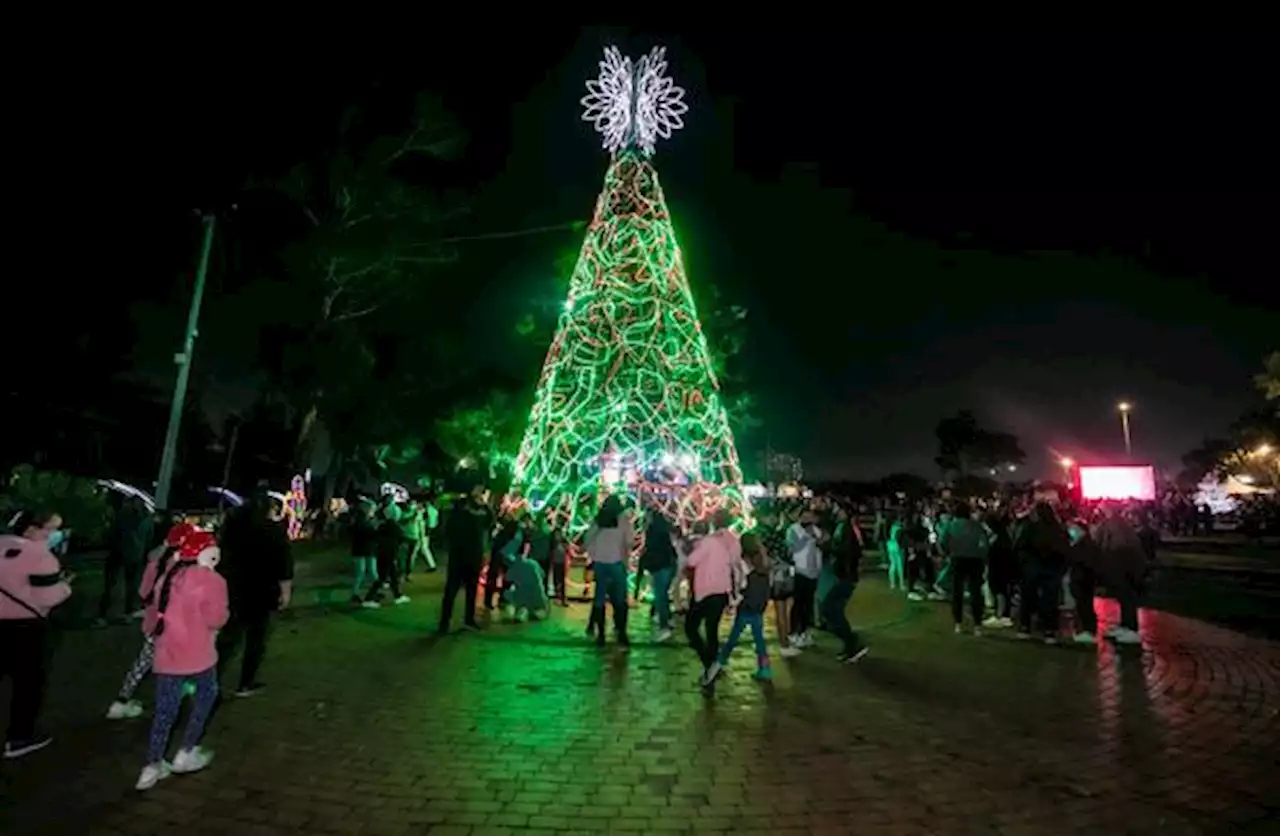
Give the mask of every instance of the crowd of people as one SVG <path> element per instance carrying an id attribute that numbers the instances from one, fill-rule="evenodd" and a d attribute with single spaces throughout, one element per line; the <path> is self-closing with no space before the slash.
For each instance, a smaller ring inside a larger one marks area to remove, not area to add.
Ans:
<path id="1" fill-rule="evenodd" d="M 144 763 L 136 787 L 146 790 L 170 775 L 198 771 L 209 765 L 213 755 L 199 745 L 206 723 L 221 698 L 219 684 L 228 661 L 243 647 L 234 696 L 251 697 L 265 686 L 256 678 L 265 655 L 271 617 L 291 602 L 293 569 L 290 541 L 265 489 L 225 516 L 216 534 L 182 521 L 161 527 L 162 541 L 148 550 L 145 535 L 150 525 L 130 502 L 117 513 L 117 533 L 107 560 L 106 584 L 99 610 L 99 622 L 108 614 L 120 576 L 124 576 L 125 621 L 139 624 L 141 637 L 138 653 L 105 715 L 110 721 L 136 718 L 145 712 L 134 693 L 148 674 L 155 678 L 155 703 Z M 0 536 L 0 674 L 13 682 L 8 731 L 3 750 L 5 760 L 23 757 L 51 745 L 53 737 L 39 730 L 37 722 L 46 687 L 51 611 L 72 596 L 75 575 L 63 569 L 54 548 L 61 539 L 62 519 L 58 513 L 21 511 L 9 522 L 10 533 Z M 193 700 L 187 723 L 172 759 L 167 757 L 181 702 L 188 694 Z M 142 541 L 141 557 L 132 548 Z"/>
<path id="2" fill-rule="evenodd" d="M 611 613 L 614 641 L 625 650 L 632 644 L 631 609 L 647 602 L 652 642 L 670 642 L 683 616 L 683 632 L 702 670 L 698 685 L 710 695 L 743 634 L 750 630 L 758 680 L 774 675 L 765 616 L 772 607 L 779 655 L 789 659 L 815 647 L 817 631 L 826 630 L 839 640 L 839 661 L 853 665 L 870 651 L 847 619 L 864 552 L 874 544 L 883 552 L 890 587 L 914 602 L 949 601 L 956 633 L 978 635 L 985 629 L 1016 629 L 1022 638 L 1093 643 L 1098 639 L 1093 598 L 1103 585 L 1120 603 L 1120 622 L 1105 634 L 1119 644 L 1138 643 L 1137 607 L 1159 537 L 1146 510 L 1114 503 L 1079 506 L 1027 500 L 981 503 L 939 500 L 877 507 L 864 526 L 852 504 L 829 497 L 759 504 L 749 530 L 723 512 L 684 531 L 656 510 L 615 495 L 604 495 L 586 532 L 572 544 L 554 510 L 492 504 L 486 487 L 478 485 L 454 504 L 441 526 L 448 557 L 438 631 L 449 634 L 458 592 L 463 592 L 463 629 L 481 630 L 477 607 L 516 623 L 548 617 L 552 603 L 568 607 L 571 556 L 584 554 L 589 643 L 607 645 Z M 138 789 L 147 789 L 169 775 L 203 769 L 212 755 L 199 746 L 204 727 L 220 698 L 220 671 L 243 644 L 235 696 L 256 694 L 272 614 L 291 603 L 293 570 L 289 539 L 264 490 L 223 519 L 216 535 L 185 523 L 157 526 L 133 503 L 121 509 L 98 616 L 105 621 L 123 578 L 125 618 L 140 625 L 140 648 L 106 714 L 112 721 L 139 717 L 145 710 L 134 694 L 148 673 L 156 678 L 156 704 Z M 74 576 L 63 570 L 56 555 L 62 522 L 58 514 L 22 512 L 0 541 L 0 673 L 14 682 L 5 758 L 20 758 L 51 743 L 36 724 L 45 686 L 48 615 L 72 594 Z M 409 600 L 401 587 L 419 560 L 435 570 L 431 541 L 441 517 L 431 497 L 412 500 L 389 496 L 355 505 L 349 520 L 355 606 L 377 608 L 388 592 L 396 604 Z M 166 757 L 180 703 L 188 694 L 194 704 L 175 756 Z M 1073 613 L 1069 631 L 1060 623 L 1063 610 Z M 163 530 L 162 541 L 148 549 L 153 532 Z M 719 633 L 727 617 L 731 625 L 723 643 Z"/>

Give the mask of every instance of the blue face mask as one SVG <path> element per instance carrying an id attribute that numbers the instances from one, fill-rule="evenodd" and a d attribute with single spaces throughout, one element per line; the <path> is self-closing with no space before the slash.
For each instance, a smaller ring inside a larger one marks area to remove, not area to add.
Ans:
<path id="1" fill-rule="evenodd" d="M 46 540 L 46 547 L 51 551 L 55 551 L 65 540 L 65 534 L 63 530 L 59 529 L 50 532 Z"/>

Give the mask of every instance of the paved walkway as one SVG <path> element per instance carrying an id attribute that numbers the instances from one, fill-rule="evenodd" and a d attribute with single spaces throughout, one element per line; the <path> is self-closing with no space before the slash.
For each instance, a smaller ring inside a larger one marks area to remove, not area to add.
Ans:
<path id="1" fill-rule="evenodd" d="M 138 643 L 129 627 L 67 633 L 59 648 L 46 724 L 59 738 L 50 750 L 0 767 L 0 834 L 372 834 L 641 831 L 714 831 L 841 834 L 1112 834 L 1262 832 L 1280 802 L 1280 646 L 1162 613 L 1143 612 L 1144 649 L 1045 648 L 1000 637 L 953 637 L 940 605 L 906 605 L 872 579 L 859 589 L 852 608 L 875 649 L 856 669 L 837 666 L 827 648 L 778 665 L 777 680 L 767 687 L 752 682 L 750 653 L 743 649 L 714 700 L 703 700 L 694 684 L 697 666 L 687 646 L 638 646 L 629 654 L 583 646 L 584 609 L 557 610 L 552 621 L 431 640 L 438 578 L 416 584 L 420 599 L 399 610 L 353 612 L 312 603 L 279 624 L 264 673 L 269 689 L 251 699 L 228 702 L 215 718 L 207 741 L 218 757 L 203 774 L 174 778 L 143 795 L 132 790 L 144 746 L 146 720 L 110 724 L 100 717 Z M 1114 607 L 1101 602 L 1102 617 L 1114 621 Z"/>

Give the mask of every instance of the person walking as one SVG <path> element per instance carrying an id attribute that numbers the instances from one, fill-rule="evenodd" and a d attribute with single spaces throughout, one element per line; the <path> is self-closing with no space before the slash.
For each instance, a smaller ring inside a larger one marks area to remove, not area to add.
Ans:
<path id="1" fill-rule="evenodd" d="M 44 748 L 52 742 L 52 737 L 38 731 L 36 726 L 47 680 L 48 617 L 51 610 L 68 599 L 72 591 L 68 577 L 47 545 L 60 529 L 63 520 L 56 513 L 21 511 L 11 521 L 11 534 L 0 536 L 0 681 L 7 677 L 11 680 L 8 733 L 3 750 L 4 759 L 16 759 Z"/>
<path id="2" fill-rule="evenodd" d="M 852 628 L 847 617 L 847 609 L 859 579 L 859 567 L 862 550 L 862 538 L 855 522 L 846 514 L 842 514 L 836 532 L 831 541 L 830 557 L 831 585 L 822 601 L 823 616 L 829 630 L 841 640 L 842 648 L 838 658 L 842 663 L 851 664 L 858 662 L 868 653 L 869 649 Z"/>
<path id="3" fill-rule="evenodd" d="M 699 685 L 708 693 L 714 693 L 714 684 L 723 666 L 717 659 L 720 651 L 718 629 L 731 595 L 738 589 L 737 576 L 742 557 L 740 540 L 730 529 L 728 515 L 722 511 L 716 514 L 714 531 L 700 539 L 687 558 L 686 571 L 690 574 L 693 600 L 686 616 L 685 631 L 690 644 L 704 667 Z"/>
<path id="4" fill-rule="evenodd" d="M 983 581 L 990 544 L 990 539 L 986 528 L 972 517 L 972 512 L 967 503 L 960 502 L 955 505 L 953 512 L 941 526 L 938 542 L 939 549 L 949 561 L 950 571 L 952 616 L 956 635 L 964 632 L 964 597 L 968 592 L 972 617 L 972 634 L 979 637 L 982 631 L 984 608 Z"/>
<path id="5" fill-rule="evenodd" d="M 400 584 L 402 559 L 407 553 L 405 548 L 407 543 L 401 524 L 402 513 L 392 494 L 386 494 L 375 516 L 376 524 L 375 547 L 377 562 L 377 576 L 365 597 L 362 607 L 373 609 L 381 608 L 381 592 L 384 584 L 390 587 L 394 605 L 409 604 L 410 598 L 402 592 Z"/>
<path id="6" fill-rule="evenodd" d="M 487 502 L 487 492 L 483 485 L 476 483 L 465 498 L 456 503 L 446 522 L 445 535 L 448 548 L 448 559 L 438 634 L 445 635 L 450 631 L 452 613 L 458 591 L 464 591 L 464 629 L 480 630 L 476 620 L 476 607 L 480 574 L 489 545 L 490 534 L 493 527 L 493 518 Z"/>
<path id="7" fill-rule="evenodd" d="M 293 562 L 290 543 L 283 523 L 271 517 L 271 498 L 259 488 L 245 505 L 230 514 L 219 535 L 221 559 L 217 567 L 227 582 L 231 617 L 217 635 L 219 674 L 242 642 L 244 646 L 239 679 L 235 692 L 237 697 L 250 697 L 265 686 L 256 677 L 265 655 L 272 613 L 289 606 L 292 594 Z"/>
<path id="8" fill-rule="evenodd" d="M 186 537 L 177 551 L 177 561 L 159 582 L 153 634 L 155 641 L 156 708 L 149 737 L 147 759 L 136 784 L 137 790 L 146 790 L 173 773 L 190 773 L 206 768 L 214 755 L 198 745 L 218 695 L 217 664 L 217 634 L 230 618 L 227 581 L 214 570 L 219 561 L 219 550 L 214 536 L 202 530 Z M 165 758 L 171 734 L 179 714 L 187 683 L 194 685 L 194 698 L 180 748 L 170 764 Z"/>
<path id="9" fill-rule="evenodd" d="M 756 680 L 767 681 L 772 679 L 772 669 L 764 634 L 764 613 L 769 603 L 771 583 L 770 562 L 758 536 L 749 532 L 741 537 L 741 554 L 749 569 L 742 595 L 729 635 L 717 654 L 718 671 L 724 669 L 745 628 L 750 628 L 757 660 Z"/>
<path id="10" fill-rule="evenodd" d="M 377 538 L 376 506 L 370 499 L 362 498 L 351 514 L 350 534 L 353 575 L 351 601 L 354 606 L 361 606 L 364 600 L 363 593 L 378 577 L 376 556 Z"/>

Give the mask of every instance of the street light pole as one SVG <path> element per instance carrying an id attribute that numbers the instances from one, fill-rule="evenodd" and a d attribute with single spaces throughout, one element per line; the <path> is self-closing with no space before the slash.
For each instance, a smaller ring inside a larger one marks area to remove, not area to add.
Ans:
<path id="1" fill-rule="evenodd" d="M 1121 416 L 1122 426 L 1126 455 L 1127 460 L 1132 460 L 1132 446 L 1129 417 L 1131 409 L 1131 404 L 1127 402 L 1121 402 L 1118 406 Z"/>
<path id="2" fill-rule="evenodd" d="M 158 509 L 167 510 L 172 478 L 176 460 L 176 451 L 188 385 L 195 340 L 198 333 L 198 324 L 215 226 L 215 217 L 211 214 L 205 214 L 202 219 L 204 230 L 200 258 L 198 264 L 182 350 L 174 358 L 178 368 L 158 478 L 156 486 L 155 503 Z"/>

